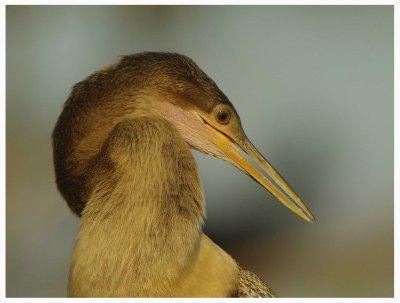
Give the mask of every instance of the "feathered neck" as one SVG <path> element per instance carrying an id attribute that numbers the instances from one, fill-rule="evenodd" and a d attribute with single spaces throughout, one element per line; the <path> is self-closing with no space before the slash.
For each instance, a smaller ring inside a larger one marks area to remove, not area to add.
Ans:
<path id="1" fill-rule="evenodd" d="M 198 251 L 204 214 L 204 199 L 195 161 L 187 145 L 173 126 L 163 119 L 154 117 L 143 117 L 124 121 L 116 125 L 103 145 L 101 151 L 91 163 L 89 178 L 92 189 L 82 216 L 81 225 L 74 253 L 69 286 L 70 292 L 89 293 L 94 289 L 104 293 L 114 292 L 116 296 L 129 294 L 119 293 L 127 290 L 125 283 L 130 283 L 129 291 L 136 296 L 157 296 L 157 290 L 161 294 L 165 293 L 181 274 L 191 266 L 191 262 Z M 100 274 L 104 276 L 99 279 Z"/>

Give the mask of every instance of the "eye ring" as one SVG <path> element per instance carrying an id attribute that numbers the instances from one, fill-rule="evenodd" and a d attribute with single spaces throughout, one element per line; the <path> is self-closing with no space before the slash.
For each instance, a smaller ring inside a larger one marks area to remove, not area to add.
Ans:
<path id="1" fill-rule="evenodd" d="M 229 111 L 225 109 L 221 109 L 216 112 L 216 120 L 221 124 L 225 125 L 229 123 L 230 121 L 231 115 Z"/>

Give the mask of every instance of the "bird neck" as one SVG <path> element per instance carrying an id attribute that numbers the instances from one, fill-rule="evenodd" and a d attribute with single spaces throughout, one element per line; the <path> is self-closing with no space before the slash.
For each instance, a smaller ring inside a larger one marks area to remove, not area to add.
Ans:
<path id="1" fill-rule="evenodd" d="M 125 121 L 116 125 L 103 145 L 101 151 L 92 163 L 90 181 L 92 189 L 81 219 L 81 224 L 73 254 L 73 261 L 70 276 L 70 293 L 92 294 L 93 284 L 98 291 L 97 295 L 111 292 L 117 296 L 124 295 L 128 288 L 130 293 L 138 296 L 157 295 L 157 289 L 162 294 L 184 272 L 190 268 L 199 251 L 204 213 L 204 199 L 195 161 L 187 145 L 173 126 L 163 119 L 154 117 L 142 117 Z"/>

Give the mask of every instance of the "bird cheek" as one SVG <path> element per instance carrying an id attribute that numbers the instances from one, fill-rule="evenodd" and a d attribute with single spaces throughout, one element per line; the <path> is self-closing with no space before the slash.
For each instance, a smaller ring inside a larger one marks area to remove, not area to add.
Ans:
<path id="1" fill-rule="evenodd" d="M 210 127 L 199 121 L 199 123 L 195 123 L 190 125 L 185 125 L 180 129 L 180 133 L 188 144 L 193 148 L 203 153 L 211 155 L 219 158 L 224 159 L 224 154 L 217 144 L 214 142 L 213 138 L 215 137 L 214 130 L 210 129 Z"/>
<path id="2" fill-rule="evenodd" d="M 193 112 L 189 110 L 184 110 L 180 107 L 168 102 L 160 103 L 159 114 L 175 126 L 182 137 L 189 146 L 201 152 L 215 156 L 219 158 L 223 158 L 223 153 L 215 143 L 213 143 L 213 138 L 215 138 L 215 130 L 211 127 L 203 122 L 201 118 Z"/>

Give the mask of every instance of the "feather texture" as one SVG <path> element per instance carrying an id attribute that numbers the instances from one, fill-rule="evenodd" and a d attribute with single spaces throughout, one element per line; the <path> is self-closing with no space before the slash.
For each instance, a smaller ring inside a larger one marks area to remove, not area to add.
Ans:
<path id="1" fill-rule="evenodd" d="M 272 298 L 276 296 L 264 281 L 261 280 L 257 275 L 238 264 L 239 269 L 237 290 L 238 292 L 237 294 L 239 298 Z"/>

